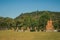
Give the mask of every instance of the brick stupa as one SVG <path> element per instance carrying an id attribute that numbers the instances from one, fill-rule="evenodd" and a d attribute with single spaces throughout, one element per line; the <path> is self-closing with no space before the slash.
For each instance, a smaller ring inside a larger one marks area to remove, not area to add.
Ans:
<path id="1" fill-rule="evenodd" d="M 46 27 L 46 32 L 53 32 L 54 29 L 53 26 L 51 18 L 50 20 L 48 20 Z"/>

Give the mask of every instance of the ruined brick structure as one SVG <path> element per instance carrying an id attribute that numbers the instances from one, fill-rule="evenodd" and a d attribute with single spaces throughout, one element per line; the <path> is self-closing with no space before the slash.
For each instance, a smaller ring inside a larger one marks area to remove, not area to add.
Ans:
<path id="1" fill-rule="evenodd" d="M 46 27 L 46 32 L 52 32 L 54 30 L 53 26 L 52 22 L 53 23 L 51 19 L 49 20 L 48 21 Z"/>

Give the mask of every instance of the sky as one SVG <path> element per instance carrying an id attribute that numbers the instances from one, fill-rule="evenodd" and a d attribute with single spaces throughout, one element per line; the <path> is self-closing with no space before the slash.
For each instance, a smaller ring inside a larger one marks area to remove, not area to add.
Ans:
<path id="1" fill-rule="evenodd" d="M 7 17 L 14 18 L 18 16 L 22 13 L 30 12 L 39 10 L 40 11 L 47 11 L 45 10 L 51 11 L 60 12 L 60 0 L 0 0 L 0 16 L 5 17 Z"/>

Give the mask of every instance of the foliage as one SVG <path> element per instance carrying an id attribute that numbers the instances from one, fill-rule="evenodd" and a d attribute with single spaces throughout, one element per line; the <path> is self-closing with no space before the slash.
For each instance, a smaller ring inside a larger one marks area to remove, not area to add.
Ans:
<path id="1" fill-rule="evenodd" d="M 60 23 L 59 25 L 60 21 L 59 22 L 60 18 L 60 12 L 56 12 L 44 11 L 34 11 L 36 12 L 23 13 L 18 16 L 17 17 L 13 19 L 8 17 L 4 18 L 6 17 L 0 17 L 0 29 L 10 29 L 14 28 L 16 31 L 17 27 L 20 29 L 21 29 L 21 27 L 27 28 L 28 27 L 34 29 L 35 27 L 39 30 L 42 29 L 46 30 L 45 29 L 46 24 L 49 19 L 53 19 L 51 20 L 56 22 L 53 23 L 53 25 L 56 29 L 58 27 L 59 29 Z M 56 21 L 57 20 L 59 21 Z"/>

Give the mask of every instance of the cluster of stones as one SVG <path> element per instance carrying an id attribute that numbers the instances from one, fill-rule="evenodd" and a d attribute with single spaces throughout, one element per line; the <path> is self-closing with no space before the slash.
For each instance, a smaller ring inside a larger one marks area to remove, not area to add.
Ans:
<path id="1" fill-rule="evenodd" d="M 51 19 L 47 21 L 46 30 L 43 32 L 53 32 L 54 30 L 53 23 Z M 20 31 L 17 26 L 16 32 L 17 31 L 24 32 L 30 32 L 32 28 L 27 27 L 26 31 L 25 29 L 24 31 L 24 27 L 21 27 Z M 37 32 L 37 28 L 36 27 L 33 29 L 36 29 L 31 31 L 36 32 Z M 43 30 L 38 30 L 41 32 Z"/>

